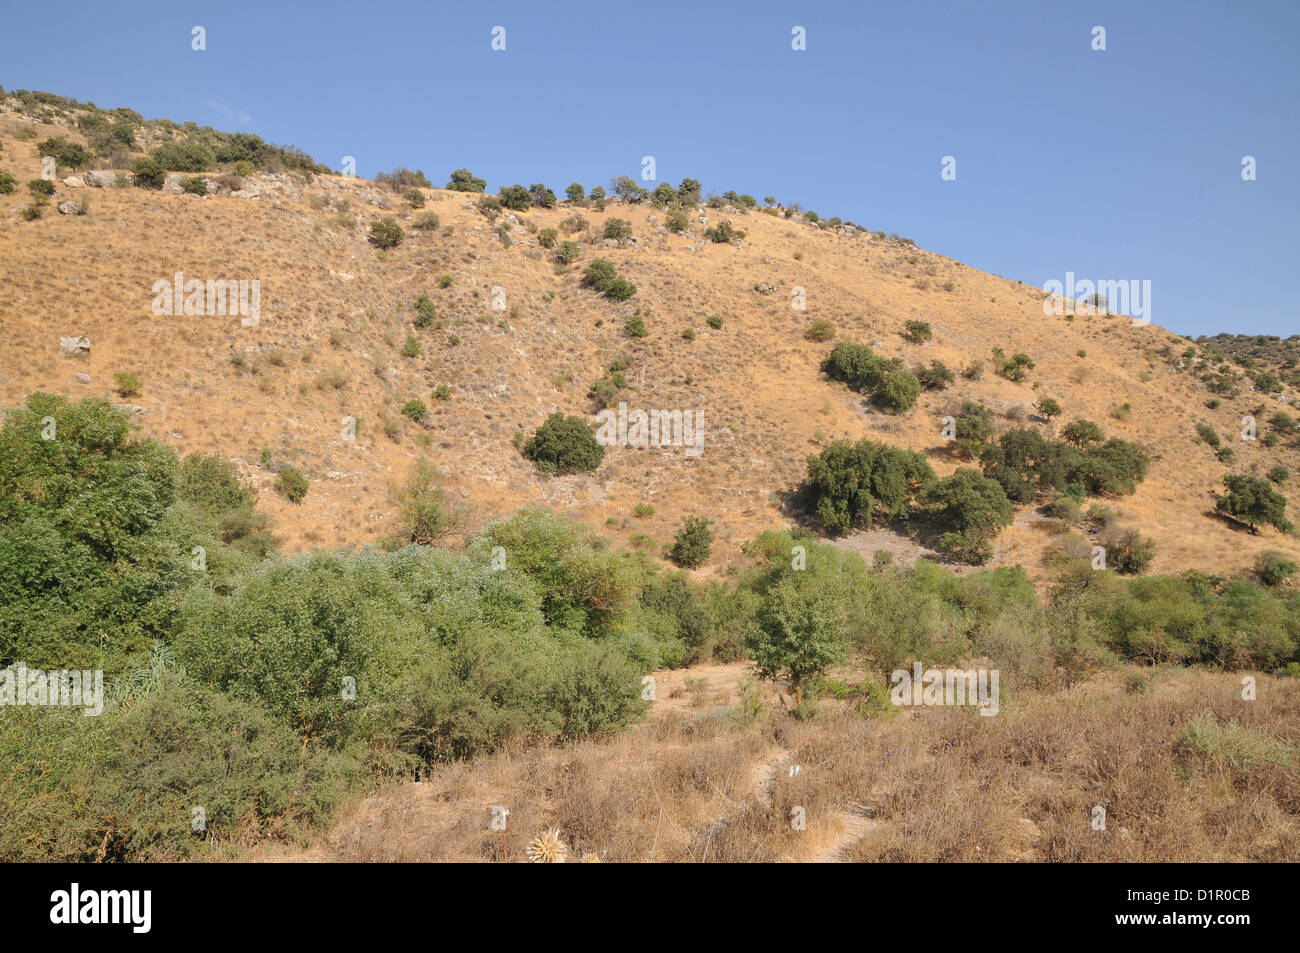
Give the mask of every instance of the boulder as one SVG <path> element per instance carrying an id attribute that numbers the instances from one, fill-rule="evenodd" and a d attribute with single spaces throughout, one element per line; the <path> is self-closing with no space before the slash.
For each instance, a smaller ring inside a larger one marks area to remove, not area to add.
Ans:
<path id="1" fill-rule="evenodd" d="M 60 337 L 59 342 L 64 354 L 70 356 L 84 356 L 88 355 L 91 345 L 90 339 L 82 334 L 78 336 L 66 336 Z"/>
<path id="2" fill-rule="evenodd" d="M 92 171 L 85 174 L 84 179 L 85 184 L 92 187 L 107 188 L 115 186 L 117 178 L 116 172 L 108 171 Z"/>
<path id="3" fill-rule="evenodd" d="M 76 381 L 81 384 L 91 384 L 91 376 L 83 372 L 78 372 L 75 376 Z"/>
<path id="4" fill-rule="evenodd" d="M 60 214 L 69 215 L 81 215 L 82 209 L 78 203 L 70 201 L 65 201 L 58 204 L 57 209 Z"/>
<path id="5" fill-rule="evenodd" d="M 63 178 L 62 183 L 65 186 L 75 188 L 81 188 L 84 184 L 82 179 L 77 176 L 71 176 Z"/>
<path id="6" fill-rule="evenodd" d="M 183 193 L 182 180 L 182 176 L 176 173 L 166 173 L 164 181 L 163 190 L 173 194 L 179 194 Z"/>

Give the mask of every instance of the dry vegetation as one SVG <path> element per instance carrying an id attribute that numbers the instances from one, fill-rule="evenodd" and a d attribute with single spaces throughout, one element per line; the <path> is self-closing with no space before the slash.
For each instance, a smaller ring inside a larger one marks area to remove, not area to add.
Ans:
<path id="1" fill-rule="evenodd" d="M 525 503 L 543 503 L 627 546 L 639 534 L 665 544 L 686 515 L 715 519 L 718 544 L 697 577 L 720 577 L 757 533 L 790 525 L 789 496 L 805 477 L 807 457 L 832 440 L 868 438 L 924 452 L 941 477 L 962 463 L 940 439 L 941 418 L 967 397 L 995 409 L 1000 429 L 1027 420 L 1051 434 L 1066 420 L 1085 417 L 1153 452 L 1151 472 L 1133 495 L 1109 503 L 1122 523 L 1156 542 L 1152 574 L 1190 570 L 1242 576 L 1265 547 L 1300 557 L 1298 541 L 1266 527 L 1256 537 L 1212 514 L 1226 467 L 1195 434 L 1198 420 L 1233 438 L 1233 472 L 1300 471 L 1296 446 L 1235 440 L 1247 412 L 1290 406 L 1287 393 L 1213 397 L 1180 356 L 1188 342 L 1161 328 L 1110 315 L 1044 316 L 1041 292 L 889 238 L 843 233 L 759 212 L 690 207 L 688 228 L 675 234 L 651 205 L 582 207 L 586 230 L 564 229 L 571 206 L 484 218 L 473 195 L 425 188 L 422 210 L 366 180 L 280 174 L 256 198 L 58 185 L 54 202 L 92 192 L 89 214 L 20 220 L 25 194 L 0 195 L 0 407 L 37 392 L 115 400 L 114 374 L 138 376 L 137 423 L 178 452 L 220 453 L 257 487 L 287 552 L 370 544 L 393 532 L 396 485 L 417 460 L 432 458 L 458 510 L 453 545 Z M 308 849 L 263 843 L 249 853 L 260 860 L 518 861 L 531 838 L 557 827 L 574 858 L 607 861 L 1103 861 L 1300 860 L 1300 681 L 1258 674 L 1258 701 L 1242 701 L 1239 673 L 1112 666 L 1071 687 L 1014 690 L 995 719 L 956 709 L 905 711 L 821 699 L 816 719 L 794 718 L 771 688 L 754 688 L 743 662 L 657 673 L 660 694 L 649 721 L 615 736 L 550 746 L 522 737 L 475 761 L 446 764 L 358 803 Z M 706 451 L 611 449 L 596 474 L 544 479 L 515 445 L 555 411 L 591 417 L 590 384 L 623 359 L 630 407 L 701 409 Z M 938 359 L 957 371 L 981 360 L 986 374 L 926 393 L 906 414 L 884 415 L 818 372 L 830 342 L 819 320 L 833 325 L 833 340 L 860 342 L 912 366 Z M 178 272 L 199 279 L 261 280 L 261 324 L 243 328 L 235 317 L 155 317 L 152 284 Z M 991 566 L 1023 565 L 1041 587 L 1067 526 L 1024 506 L 996 542 Z M 38 139 L 79 133 L 0 109 L 0 164 L 22 182 L 39 176 Z M 924 551 L 909 539 L 881 528 L 849 535 L 838 545 L 910 564 Z M 639 290 L 616 304 L 581 286 L 582 267 L 599 255 Z M 992 374 L 992 349 L 1029 354 L 1035 367 L 1023 384 Z M 299 504 L 274 491 L 272 461 L 302 470 L 311 488 Z M 404 242 L 380 255 L 366 238 L 370 223 L 386 215 L 406 229 Z M 544 228 L 583 245 L 581 258 L 565 266 L 538 239 Z M 611 217 L 630 221 L 634 239 L 611 246 L 599 237 Z M 745 240 L 711 244 L 703 230 L 731 217 Z M 1064 413 L 1055 423 L 1030 416 L 1040 397 L 1059 399 Z M 909 319 L 929 322 L 933 339 L 912 344 L 900 332 Z M 59 337 L 88 335 L 89 356 L 64 357 Z M 488 829 L 494 804 L 511 811 L 505 834 Z M 415 324 L 418 296 L 433 300 L 435 319 Z M 623 328 L 639 314 L 649 335 L 631 338 Z M 1096 805 L 1106 808 L 1106 830 L 1090 825 Z M 342 435 L 347 417 L 360 424 L 355 442 Z M 795 289 L 805 290 L 807 309 L 790 308 Z M 402 414 L 418 398 L 427 412 Z M 416 226 L 431 211 L 438 227 Z"/>
<path id="2" fill-rule="evenodd" d="M 704 513 L 717 520 L 720 540 L 706 573 L 725 565 L 755 532 L 788 523 L 782 501 L 804 476 L 805 458 L 830 439 L 868 437 L 926 452 L 941 477 L 959 464 L 939 440 L 940 420 L 962 397 L 982 400 L 1013 425 L 1044 395 L 1062 402 L 1061 421 L 1084 416 L 1158 454 L 1147 481 L 1117 506 L 1121 520 L 1157 543 L 1152 572 L 1202 571 L 1239 575 L 1263 546 L 1300 554 L 1296 541 L 1266 529 L 1259 541 L 1211 515 L 1227 468 L 1194 433 L 1200 419 L 1230 437 L 1236 473 L 1300 468 L 1296 449 L 1237 440 L 1241 417 L 1259 404 L 1283 408 L 1286 398 L 1244 391 L 1207 410 L 1207 387 L 1177 365 L 1187 342 L 1162 329 L 1110 316 L 1044 317 L 1038 288 L 982 273 L 932 252 L 860 232 L 850 236 L 762 213 L 691 208 L 686 232 L 670 233 L 663 212 L 646 205 L 577 209 L 589 223 L 578 262 L 561 267 L 537 237 L 575 214 L 566 204 L 486 220 L 469 194 L 428 189 L 425 209 L 412 211 L 397 194 L 364 181 L 283 174 L 258 198 L 166 194 L 148 190 L 59 187 L 54 202 L 93 191 L 91 214 L 20 221 L 23 190 L 0 198 L 0 403 L 11 406 L 36 389 L 78 397 L 111 393 L 113 373 L 131 371 L 142 380 L 139 422 L 181 452 L 219 450 L 266 492 L 274 474 L 259 463 L 263 448 L 304 471 L 313 489 L 300 506 L 263 492 L 289 550 L 375 542 L 391 523 L 390 485 L 430 452 L 477 514 L 467 530 L 534 500 L 556 506 L 622 541 L 641 533 L 664 543 L 686 513 Z M 511 443 L 555 411 L 591 416 L 588 386 L 617 358 L 626 357 L 629 407 L 697 408 L 704 414 L 706 450 L 694 460 L 680 450 L 612 449 L 596 475 L 543 479 Z M 900 416 L 880 414 L 817 372 L 830 344 L 805 339 L 809 326 L 829 320 L 838 339 L 861 342 L 912 365 L 938 358 L 956 370 L 982 360 L 986 376 L 922 395 L 917 407 Z M 237 319 L 154 317 L 151 284 L 180 271 L 197 278 L 260 278 L 263 316 L 258 328 L 241 328 Z M 0 114 L 4 164 L 22 182 L 40 174 L 35 142 L 56 133 L 81 142 L 78 132 L 11 114 Z M 1042 578 L 1042 556 L 1059 544 L 1052 528 L 1024 509 L 996 543 L 993 565 L 1022 564 Z M 630 301 L 613 303 L 580 286 L 581 268 L 599 254 L 639 288 Z M 369 223 L 387 214 L 399 221 L 407 237 L 381 261 L 365 237 Z M 1030 354 L 1036 367 L 1022 385 L 991 373 L 992 348 Z M 705 242 L 702 231 L 725 217 L 738 221 L 748 236 L 733 245 Z M 598 234 L 611 216 L 630 221 L 635 240 L 604 248 Z M 64 358 L 58 337 L 85 333 L 94 343 L 87 358 Z M 912 318 L 931 323 L 933 341 L 910 344 L 899 331 Z M 429 295 L 438 315 L 430 327 L 414 327 L 415 299 Z M 416 397 L 431 409 L 422 423 L 402 418 L 401 408 Z M 622 328 L 640 310 L 649 336 L 630 339 Z M 340 438 L 347 415 L 360 421 L 356 443 Z M 418 357 L 400 353 L 408 335 L 422 342 Z M 633 506 L 654 503 L 655 516 L 633 520 Z M 806 310 L 790 308 L 794 288 L 806 289 Z M 440 216 L 438 228 L 413 227 L 429 211 Z M 494 288 L 505 289 L 505 311 L 492 309 Z M 454 388 L 450 400 L 429 399 L 442 383 Z M 1122 421 L 1108 415 L 1120 403 L 1132 408 Z M 504 223 L 512 243 L 505 248 L 495 227 Z M 903 539 L 901 557 L 917 552 Z"/>
<path id="3" fill-rule="evenodd" d="M 1164 668 L 1106 673 L 1064 692 L 1021 692 L 993 719 L 958 709 L 920 709 L 868 717 L 827 700 L 814 721 L 790 719 L 769 694 L 767 714 L 746 717 L 735 680 L 744 667 L 728 666 L 662 674 L 674 684 L 696 679 L 699 710 L 670 705 L 645 725 L 612 740 L 580 742 L 564 750 L 517 745 L 474 763 L 449 766 L 364 803 L 321 845 L 303 854 L 268 848 L 259 858 L 359 861 L 519 861 L 530 837 L 557 826 L 576 859 L 585 855 L 604 861 L 842 861 L 846 862 L 1039 861 L 1043 862 L 1300 861 L 1300 683 L 1260 677 L 1257 701 L 1242 701 L 1239 675 Z M 510 810 L 505 834 L 489 829 L 490 810 L 499 804 Z M 805 811 L 806 830 L 792 829 L 791 810 Z M 1105 807 L 1106 830 L 1093 830 L 1093 811 Z"/>

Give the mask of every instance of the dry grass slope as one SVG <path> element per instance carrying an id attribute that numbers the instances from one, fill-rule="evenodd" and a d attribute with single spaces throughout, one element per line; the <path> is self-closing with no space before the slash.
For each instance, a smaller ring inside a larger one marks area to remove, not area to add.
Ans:
<path id="1" fill-rule="evenodd" d="M 624 541 L 637 532 L 665 541 L 688 513 L 715 517 L 720 534 L 709 572 L 724 564 L 755 531 L 789 523 L 780 499 L 803 479 L 805 457 L 826 440 L 866 436 L 928 452 L 940 474 L 958 465 L 939 440 L 940 418 L 956 399 L 970 397 L 1012 414 L 1046 395 L 1061 401 L 1064 417 L 1096 419 L 1109 433 L 1148 444 L 1159 457 L 1137 494 L 1116 502 L 1122 519 L 1158 544 L 1152 571 L 1243 572 L 1265 546 L 1300 554 L 1296 541 L 1266 530 L 1257 538 L 1210 515 L 1226 468 L 1194 434 L 1198 419 L 1233 437 L 1237 472 L 1300 467 L 1295 450 L 1236 440 L 1240 418 L 1256 405 L 1280 400 L 1249 391 L 1207 411 L 1205 386 L 1174 364 L 1187 342 L 1156 326 L 1134 327 L 1125 317 L 1046 317 L 1038 289 L 982 273 L 935 253 L 861 233 L 849 237 L 770 215 L 697 208 L 686 234 L 671 234 L 653 207 L 611 204 L 605 213 L 580 208 L 595 234 L 611 216 L 630 220 L 636 240 L 613 249 L 585 239 L 583 259 L 565 268 L 538 244 L 537 229 L 557 227 L 576 210 L 564 206 L 514 215 L 508 249 L 466 194 L 425 189 L 441 228 L 414 229 L 418 213 L 368 182 L 320 175 L 308 184 L 285 174 L 257 197 L 176 195 L 140 189 L 59 188 L 55 200 L 93 192 L 90 214 L 20 221 L 23 189 L 0 200 L 0 403 L 10 406 L 37 389 L 75 396 L 111 394 L 113 374 L 130 370 L 142 380 L 139 421 L 149 433 L 183 451 L 216 451 L 232 459 L 259 486 L 289 550 L 374 542 L 392 519 L 391 487 L 421 455 L 432 458 L 476 513 L 470 529 L 527 501 L 543 501 Z M 700 409 L 707 449 L 695 460 L 679 449 L 612 448 L 596 475 L 543 480 L 511 444 L 516 431 L 530 432 L 553 410 L 592 415 L 587 388 L 615 358 L 629 357 L 627 401 L 631 407 Z M 807 341 L 803 331 L 818 318 L 834 323 L 837 340 L 860 341 L 913 364 L 937 358 L 958 369 L 996 348 L 1029 354 L 1037 364 L 1026 384 L 1014 384 L 993 375 L 924 396 L 903 416 L 880 415 L 817 370 L 830 344 Z M 231 317 L 155 317 L 152 284 L 178 273 L 201 279 L 261 279 L 263 315 L 257 328 Z M 35 141 L 76 131 L 0 113 L 1 164 L 22 182 L 40 175 Z M 1056 535 L 1028 510 L 998 540 L 994 564 L 1022 563 L 1037 575 Z M 596 254 L 608 258 L 640 289 L 632 300 L 615 305 L 580 286 L 581 267 Z M 304 470 L 313 485 L 303 504 L 294 506 L 272 492 L 273 473 L 260 463 L 263 450 Z M 381 260 L 365 238 L 370 221 L 392 214 L 406 230 L 406 240 Z M 706 243 L 703 228 L 726 217 L 748 232 L 738 244 Z M 911 345 L 898 333 L 908 319 L 926 319 L 935 329 L 932 343 Z M 414 299 L 422 293 L 434 300 L 438 320 L 427 330 L 413 327 Z M 84 333 L 94 344 L 87 358 L 64 357 L 57 338 Z M 432 408 L 423 424 L 404 419 L 399 409 L 414 397 Z M 640 309 L 649 337 L 629 338 L 623 324 Z M 341 437 L 348 415 L 360 421 L 355 443 Z M 423 345 L 414 359 L 400 353 L 408 335 Z M 806 289 L 807 310 L 790 308 L 794 288 Z M 653 502 L 656 515 L 635 520 L 633 506 Z M 1111 419 L 1110 407 L 1131 403 L 1128 420 Z M 449 402 L 430 398 L 440 383 L 454 388 Z M 505 289 L 505 311 L 492 309 L 495 287 Z M 848 544 L 888 549 L 887 538 Z"/>

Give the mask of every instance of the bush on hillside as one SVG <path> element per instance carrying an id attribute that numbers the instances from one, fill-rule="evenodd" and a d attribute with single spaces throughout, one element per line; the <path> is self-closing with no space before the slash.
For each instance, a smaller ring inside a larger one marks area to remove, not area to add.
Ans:
<path id="1" fill-rule="evenodd" d="M 586 422 L 581 418 L 557 413 L 551 414 L 526 443 L 523 450 L 524 456 L 535 463 L 540 471 L 549 476 L 574 472 L 594 472 L 603 460 L 605 451 Z"/>
<path id="2" fill-rule="evenodd" d="M 864 438 L 856 442 L 836 441 L 808 460 L 808 475 L 812 509 L 825 530 L 833 535 L 842 535 L 857 527 L 870 527 L 878 519 L 889 520 L 907 516 L 916 505 L 922 488 L 934 480 L 934 474 L 924 456 L 918 453 L 891 447 Z"/>

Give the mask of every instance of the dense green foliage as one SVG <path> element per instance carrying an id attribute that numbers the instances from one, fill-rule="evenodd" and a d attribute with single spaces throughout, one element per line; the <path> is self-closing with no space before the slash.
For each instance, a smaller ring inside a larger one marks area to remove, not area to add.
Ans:
<path id="1" fill-rule="evenodd" d="M 835 346 L 820 368 L 832 379 L 843 382 L 853 390 L 874 392 L 874 399 L 886 408 L 899 412 L 910 408 L 919 396 L 922 384 L 915 375 L 905 369 L 900 359 L 886 359 L 875 354 L 869 346 L 842 342 Z"/>
<path id="2" fill-rule="evenodd" d="M 1233 474 L 1223 478 L 1227 493 L 1216 501 L 1217 510 L 1249 526 L 1254 532 L 1259 525 L 1271 525 L 1283 532 L 1290 532 L 1293 526 L 1285 517 L 1287 499 L 1264 479 L 1247 475 Z"/>
<path id="3" fill-rule="evenodd" d="M 842 534 L 855 527 L 870 527 L 876 519 L 888 520 L 907 515 L 916 504 L 922 488 L 936 478 L 922 454 L 894 448 L 865 438 L 856 442 L 837 441 L 824 448 L 821 454 L 808 458 L 808 471 L 815 515 L 828 532 Z"/>
<path id="4" fill-rule="evenodd" d="M 525 457 L 537 464 L 539 470 L 548 475 L 595 470 L 603 460 L 605 451 L 586 422 L 579 417 L 566 415 L 557 412 L 549 416 L 525 444 L 523 450 Z"/>
<path id="5" fill-rule="evenodd" d="M 184 458 L 136 432 L 128 415 L 103 401 L 35 394 L 7 413 L 0 434 L 0 665 L 103 669 L 107 688 L 102 715 L 40 705 L 0 709 L 0 860 L 141 860 L 212 856 L 269 838 L 304 838 L 339 806 L 373 783 L 494 749 L 512 737 L 557 741 L 620 731 L 643 714 L 641 676 L 652 668 L 711 658 L 751 658 L 764 677 L 787 680 L 806 700 L 815 696 L 830 665 L 852 665 L 874 686 L 894 668 L 984 657 L 1001 670 L 1004 692 L 1080 678 L 1119 655 L 1146 662 L 1183 661 L 1233 668 L 1273 668 L 1300 660 L 1300 601 L 1285 585 L 1294 563 L 1262 553 L 1255 572 L 1269 585 L 1197 575 L 1129 579 L 1065 558 L 1056 568 L 1060 580 L 1044 601 L 1019 567 L 956 575 L 926 560 L 900 569 L 813 540 L 808 532 L 760 534 L 727 584 L 699 584 L 637 552 L 612 549 L 591 530 L 539 507 L 527 507 L 478 531 L 459 552 L 431 547 L 458 519 L 428 464 L 398 492 L 400 532 L 388 547 L 279 557 L 251 489 L 227 460 L 197 454 Z M 1010 509 L 998 483 L 969 468 L 939 482 L 919 455 L 864 441 L 832 445 L 813 463 L 831 514 L 851 525 L 915 512 L 968 541 L 1001 524 Z M 700 552 L 700 517 L 679 555 Z M 196 804 L 207 814 L 204 832 L 190 828 Z"/>

